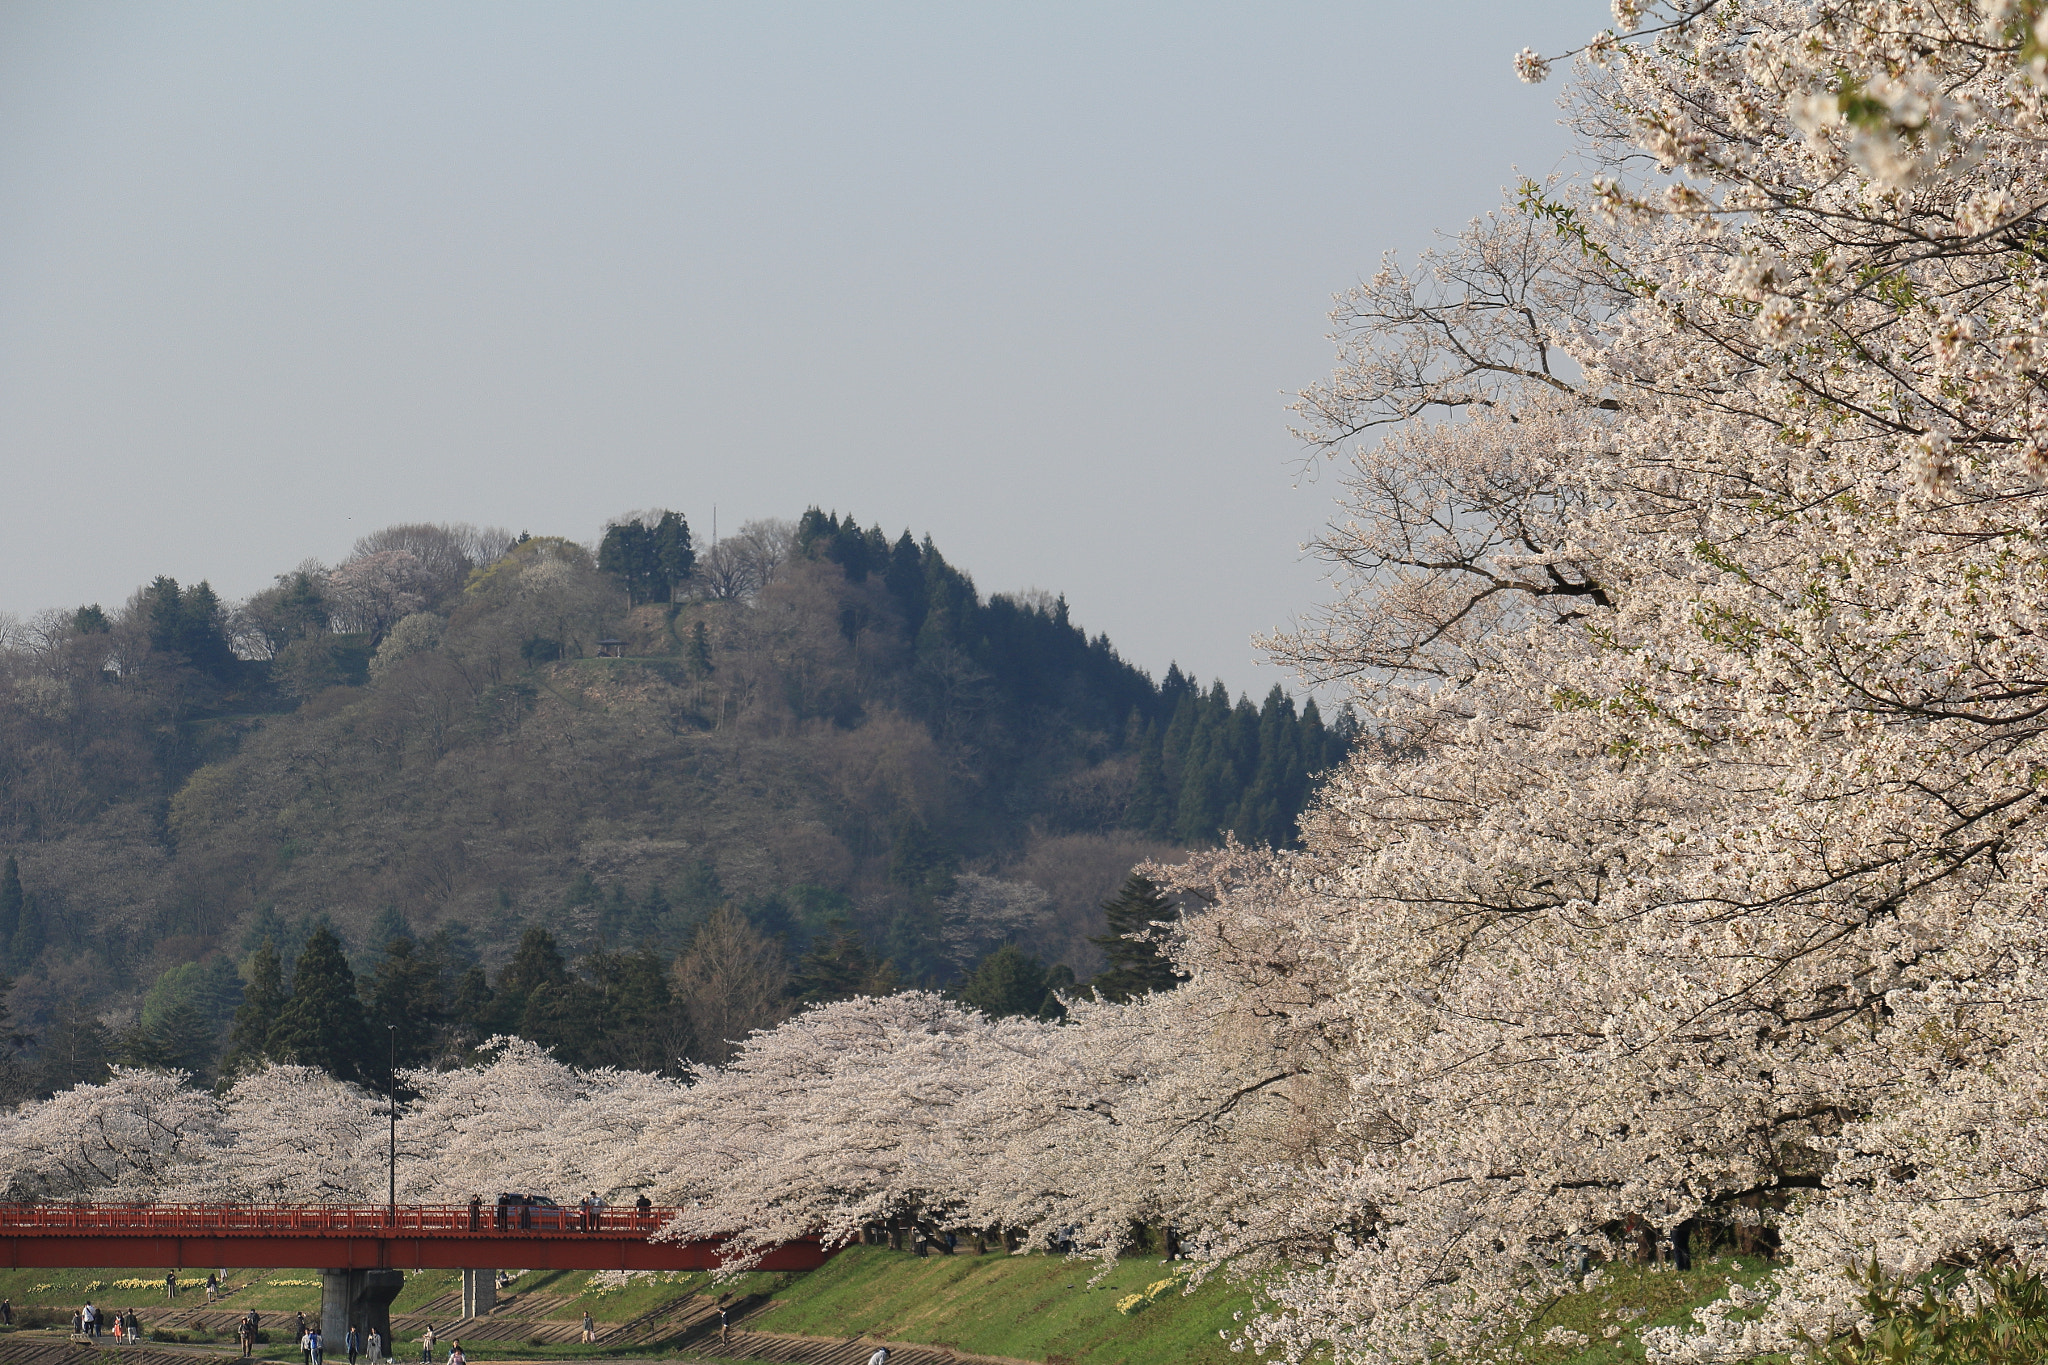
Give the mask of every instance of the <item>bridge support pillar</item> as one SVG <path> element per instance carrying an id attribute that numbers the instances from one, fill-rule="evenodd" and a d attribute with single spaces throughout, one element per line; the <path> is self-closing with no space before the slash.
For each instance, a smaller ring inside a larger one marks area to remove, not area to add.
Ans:
<path id="1" fill-rule="evenodd" d="M 465 1319 L 487 1316 L 495 1306 L 496 1292 L 496 1269 L 464 1269 L 462 1273 L 462 1314 Z"/>
<path id="2" fill-rule="evenodd" d="M 339 1350 L 342 1359 L 346 1360 L 345 1335 L 350 1323 L 354 1272 L 344 1269 L 326 1269 L 321 1272 L 322 1288 L 319 1324 L 325 1352 L 331 1355 Z"/>
<path id="3" fill-rule="evenodd" d="M 327 1359 L 346 1361 L 346 1332 L 351 1325 L 356 1327 L 366 1348 L 368 1331 L 375 1329 L 386 1344 L 386 1353 L 397 1359 L 400 1353 L 393 1348 L 389 1306 L 402 1287 L 404 1276 L 399 1270 L 323 1269 L 320 1325 Z"/>

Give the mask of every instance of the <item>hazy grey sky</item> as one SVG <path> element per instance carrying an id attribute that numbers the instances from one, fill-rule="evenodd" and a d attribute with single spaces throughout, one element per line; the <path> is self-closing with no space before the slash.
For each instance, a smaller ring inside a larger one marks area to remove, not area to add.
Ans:
<path id="1" fill-rule="evenodd" d="M 158 572 L 243 597 L 309 555 L 335 561 L 358 534 L 400 520 L 469 520 L 593 540 L 608 515 L 657 504 L 684 510 L 698 534 L 818 504 L 932 536 L 987 592 L 1031 586 L 1066 592 L 1078 620 L 1158 675 L 1168 662 L 1257 691 L 1274 678 L 1248 640 L 1317 600 L 1319 573 L 1296 549 L 1330 512 L 1334 479 L 1300 484 L 1285 397 L 1326 370 L 1329 296 L 1494 204 L 1515 170 L 1548 171 L 1566 150 L 1550 87 L 1517 84 L 1512 52 L 1573 46 L 1607 21 L 1598 0 L 1488 3 L 929 5 L 11 2 L 0 21 L 0 611 L 118 601 Z"/>

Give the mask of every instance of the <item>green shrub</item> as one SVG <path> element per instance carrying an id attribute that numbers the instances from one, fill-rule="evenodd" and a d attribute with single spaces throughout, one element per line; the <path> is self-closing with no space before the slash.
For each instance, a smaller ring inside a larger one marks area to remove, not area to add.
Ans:
<path id="1" fill-rule="evenodd" d="M 1866 1290 L 1859 1301 L 1873 1326 L 1817 1343 L 1816 1359 L 1826 1365 L 2035 1365 L 2048 1357 L 2048 1289 L 2039 1276 L 2010 1268 L 1995 1269 L 1976 1278 L 1974 1286 L 1956 1275 L 1899 1281 L 1887 1277 L 1873 1264 L 1858 1275 Z"/>

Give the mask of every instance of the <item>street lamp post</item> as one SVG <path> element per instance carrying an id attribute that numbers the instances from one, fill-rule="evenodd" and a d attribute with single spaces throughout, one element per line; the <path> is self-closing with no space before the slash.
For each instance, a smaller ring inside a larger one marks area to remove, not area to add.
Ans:
<path id="1" fill-rule="evenodd" d="M 389 1178 L 387 1220 L 395 1234 L 396 1110 L 395 1083 L 395 1024 L 387 1024 L 390 1050 L 387 1077 L 387 1097 L 389 1116 Z"/>

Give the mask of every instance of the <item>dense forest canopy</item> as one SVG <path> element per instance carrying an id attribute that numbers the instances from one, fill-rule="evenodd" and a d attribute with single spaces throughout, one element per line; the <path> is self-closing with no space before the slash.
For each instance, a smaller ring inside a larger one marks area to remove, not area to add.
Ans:
<path id="1" fill-rule="evenodd" d="M 0 625 L 0 970 L 13 974 L 18 1088 L 93 1077 L 108 1058 L 210 1072 L 264 1054 L 353 1074 L 351 1001 L 402 1027 L 410 1062 L 427 1062 L 496 1032 L 524 1033 L 581 1062 L 652 1066 L 726 1054 L 730 1040 L 802 1003 L 901 985 L 952 986 L 1036 1015 L 1101 968 L 1102 908 L 1135 863 L 1222 841 L 1288 845 L 1312 782 L 1355 738 L 1348 714 L 1332 724 L 1276 687 L 1258 705 L 1170 669 L 1159 683 L 1071 620 L 1065 599 L 1036 592 L 987 596 L 932 543 L 813 508 L 795 523 L 763 521 L 699 548 L 683 515 L 663 508 L 619 518 L 591 549 L 572 540 L 456 525 L 398 525 L 362 539 L 339 566 L 304 562 L 243 603 L 161 576 L 116 609 L 94 604 Z M 315 1055 L 323 1026 L 343 1037 L 334 1056 Z"/>

